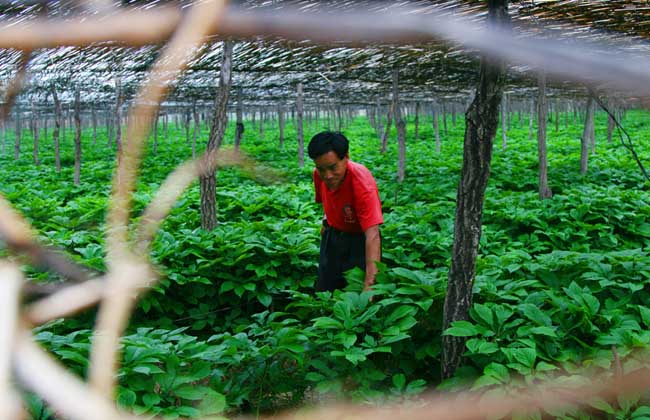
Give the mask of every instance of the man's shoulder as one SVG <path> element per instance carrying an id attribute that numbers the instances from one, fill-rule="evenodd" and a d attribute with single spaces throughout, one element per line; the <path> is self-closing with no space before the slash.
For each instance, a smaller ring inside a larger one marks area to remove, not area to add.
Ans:
<path id="1" fill-rule="evenodd" d="M 349 161 L 348 171 L 353 174 L 352 178 L 355 185 L 363 187 L 365 189 L 372 189 L 376 188 L 376 182 L 371 172 L 364 165 L 355 162 Z"/>
<path id="2" fill-rule="evenodd" d="M 362 164 L 349 160 L 349 162 L 348 169 L 352 171 L 352 173 L 357 174 L 363 176 L 368 176 L 372 177 L 372 174 L 369 169 L 368 169 Z"/>

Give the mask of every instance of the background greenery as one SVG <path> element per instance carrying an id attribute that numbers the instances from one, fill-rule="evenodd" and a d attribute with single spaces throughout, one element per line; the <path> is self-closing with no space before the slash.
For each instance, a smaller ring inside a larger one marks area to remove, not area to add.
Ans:
<path id="1" fill-rule="evenodd" d="M 373 303 L 361 292 L 362 272 L 351 272 L 347 291 L 314 294 L 321 210 L 313 201 L 310 162 L 298 169 L 294 126 L 287 124 L 285 148 L 279 148 L 277 127 L 267 121 L 263 135 L 248 121 L 241 147 L 259 163 L 280 170 L 281 179 L 252 179 L 236 168 L 219 171 L 217 195 L 220 225 L 212 233 L 200 229 L 198 183 L 184 194 L 162 226 L 153 247 L 152 258 L 165 273 L 162 282 L 142 299 L 124 341 L 124 359 L 120 374 L 119 403 L 138 412 L 163 415 L 170 418 L 248 412 L 256 413 L 329 399 L 331 395 L 365 401 L 398 401 L 431 389 L 470 388 L 488 393 L 505 393 L 557 375 L 576 387 L 585 382 L 578 374 L 585 371 L 613 372 L 614 347 L 627 373 L 643 363 L 650 338 L 649 282 L 650 197 L 647 184 L 630 156 L 617 140 L 606 145 L 606 116 L 599 113 L 596 121 L 597 153 L 590 155 L 589 174 L 579 175 L 579 151 L 582 122 L 562 113 L 558 131 L 548 125 L 549 181 L 555 197 L 541 202 L 537 194 L 537 143 L 529 140 L 527 116 L 512 119 L 507 150 L 501 150 L 498 132 L 486 202 L 471 321 L 456 323 L 444 333 L 469 337 L 465 363 L 453 379 L 440 383 L 439 365 L 442 310 L 452 243 L 456 188 L 462 161 L 463 118 L 447 119 L 448 133 L 442 132 L 442 154 L 435 154 L 431 118 L 421 118 L 420 141 L 413 140 L 413 120 L 409 120 L 406 181 L 396 184 L 397 150 L 394 132 L 387 153 L 379 154 L 380 142 L 364 117 L 357 117 L 342 130 L 351 141 L 351 158 L 371 169 L 378 182 L 384 209 L 383 260 Z M 71 131 L 63 139 L 61 174 L 55 172 L 51 136 L 41 139 L 41 166 L 33 166 L 30 132 L 23 130 L 22 155 L 16 162 L 11 155 L 14 133 L 8 133 L 6 154 L 0 156 L 0 191 L 31 221 L 46 242 L 61 248 L 80 262 L 100 271 L 104 269 L 103 227 L 115 151 L 106 147 L 106 132 L 102 129 L 94 146 L 90 129 L 84 132 L 82 185 L 72 185 L 73 147 Z M 71 319 L 60 320 L 34 330 L 37 339 L 80 375 L 85 375 L 94 312 Z M 170 124 L 166 140 L 160 127 L 158 153 L 147 152 L 134 200 L 139 214 L 172 168 L 192 156 L 183 128 Z M 544 414 L 584 419 L 592 415 L 639 419 L 650 418 L 647 395 L 620 398 L 616 405 L 594 399 L 591 411 L 566 410 Z M 631 111 L 624 120 L 645 162 L 650 162 L 644 143 L 649 131 L 647 112 Z M 36 397 L 29 396 L 32 416 L 39 419 L 54 418 Z M 31 280 L 53 282 L 62 280 L 32 267 L 24 267 Z M 327 126 L 324 120 L 306 126 L 306 139 Z M 208 129 L 203 127 L 199 144 L 205 144 Z M 226 144 L 234 137 L 230 124 Z"/>

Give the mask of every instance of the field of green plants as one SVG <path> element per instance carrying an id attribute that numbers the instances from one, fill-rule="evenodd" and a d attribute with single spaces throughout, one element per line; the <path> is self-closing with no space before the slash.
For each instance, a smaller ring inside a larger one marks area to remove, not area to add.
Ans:
<path id="1" fill-rule="evenodd" d="M 269 412 L 337 397 L 361 401 L 400 402 L 429 390 L 466 388 L 498 395 L 556 376 L 577 387 L 586 382 L 580 372 L 614 372 L 614 350 L 627 373 L 644 363 L 650 337 L 650 185 L 620 142 L 606 143 L 606 115 L 596 115 L 596 153 L 589 156 L 589 173 L 581 177 L 579 158 L 582 123 L 562 113 L 558 131 L 548 124 L 549 182 L 555 197 L 540 202 L 537 191 L 537 142 L 529 139 L 527 116 L 511 120 L 507 149 L 502 151 L 498 132 L 486 200 L 471 322 L 456 322 L 445 334 L 469 337 L 464 365 L 451 380 L 439 381 L 442 312 L 452 245 L 456 190 L 461 165 L 464 121 L 447 119 L 448 131 L 442 133 L 442 152 L 435 152 L 431 118 L 421 120 L 419 141 L 414 139 L 412 119 L 407 126 L 407 167 L 405 183 L 397 185 L 397 144 L 393 135 L 387 153 L 380 154 L 380 142 L 365 117 L 357 117 L 342 130 L 351 141 L 351 158 L 369 167 L 377 180 L 384 209 L 383 258 L 372 303 L 367 292 L 361 292 L 363 272 L 350 271 L 348 290 L 314 294 L 312 288 L 316 275 L 321 208 L 313 202 L 311 161 L 299 169 L 294 127 L 288 123 L 284 149 L 278 147 L 278 128 L 268 121 L 262 137 L 257 126 L 247 122 L 241 148 L 261 165 L 276 169 L 276 178 L 252 177 L 234 167 L 218 172 L 218 227 L 212 232 L 200 229 L 198 182 L 182 196 L 156 237 L 152 257 L 164 273 L 162 282 L 141 300 L 124 341 L 118 402 L 133 411 L 172 418 Z M 41 139 L 41 166 L 31 161 L 31 138 L 25 129 L 21 157 L 14 162 L 10 145 L 0 159 L 0 192 L 35 225 L 44 242 L 59 247 L 81 263 L 100 271 L 104 269 L 103 229 L 115 153 L 106 143 L 106 132 L 101 130 L 94 146 L 90 129 L 85 133 L 81 185 L 73 185 L 73 143 L 70 131 L 63 140 L 62 173 L 55 173 L 51 135 Z M 39 342 L 80 375 L 86 372 L 94 313 L 90 311 L 75 318 L 56 321 L 33 331 Z M 140 212 L 172 169 L 192 155 L 183 128 L 170 124 L 168 139 L 160 135 L 157 154 L 149 148 L 134 199 Z M 649 395 L 634 395 L 611 404 L 601 400 L 591 401 L 591 410 L 582 415 L 572 408 L 544 414 L 576 419 L 591 416 L 626 419 L 650 419 Z M 635 141 L 642 160 L 649 165 L 650 114 L 631 110 L 622 122 Z M 34 419 L 55 418 L 39 399 L 29 399 Z M 48 273 L 25 266 L 28 277 L 37 282 L 61 281 Z M 306 140 L 325 127 L 325 120 L 305 126 Z M 234 127 L 229 127 L 226 143 L 232 142 Z M 208 129 L 204 127 L 200 138 L 205 145 Z"/>

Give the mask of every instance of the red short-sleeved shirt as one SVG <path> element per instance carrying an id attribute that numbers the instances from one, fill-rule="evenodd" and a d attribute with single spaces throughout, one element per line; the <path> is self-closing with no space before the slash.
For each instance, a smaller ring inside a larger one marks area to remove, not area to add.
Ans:
<path id="1" fill-rule="evenodd" d="M 348 160 L 345 178 L 339 188 L 333 191 L 329 190 L 325 183 L 320 177 L 317 170 L 314 170 L 313 176 L 316 202 L 323 204 L 324 211 L 329 225 L 344 232 L 359 233 L 365 232 L 369 227 L 384 223 L 378 189 L 374 178 L 370 172 L 365 166 Z"/>

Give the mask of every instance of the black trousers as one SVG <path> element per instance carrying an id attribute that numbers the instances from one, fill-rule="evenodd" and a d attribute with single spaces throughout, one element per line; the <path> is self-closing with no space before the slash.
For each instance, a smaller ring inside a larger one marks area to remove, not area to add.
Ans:
<path id="1" fill-rule="evenodd" d="M 344 288 L 347 284 L 345 279 L 343 273 L 355 267 L 358 267 L 365 271 L 365 235 L 362 233 L 357 234 L 338 231 L 330 226 L 326 226 L 321 239 L 320 250 L 320 256 L 318 272 L 318 280 L 315 287 L 316 291 L 331 291 Z"/>

